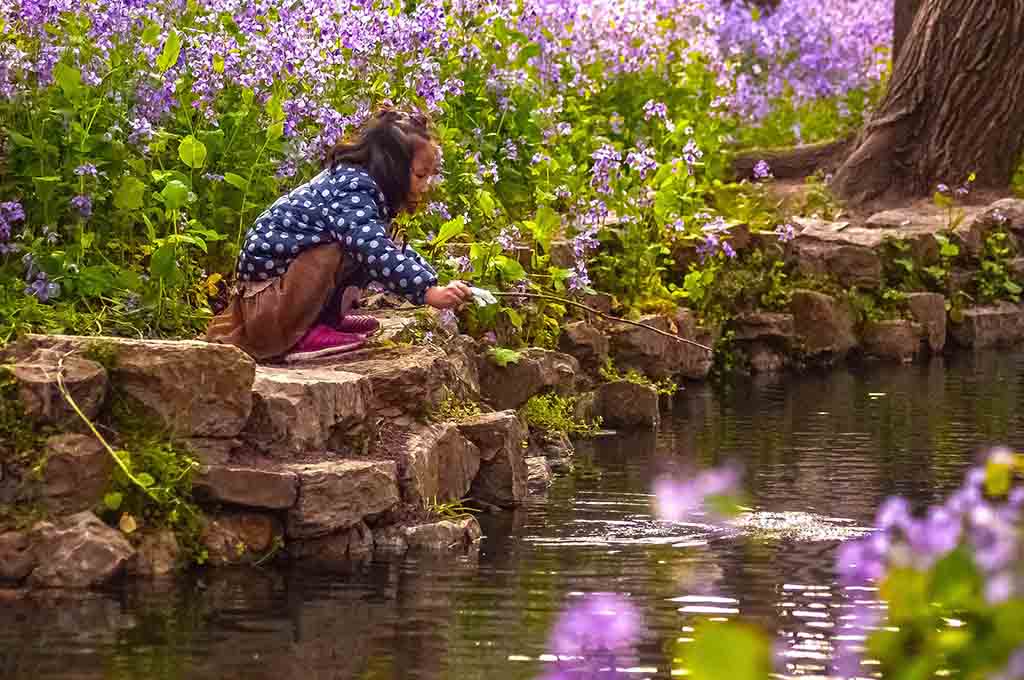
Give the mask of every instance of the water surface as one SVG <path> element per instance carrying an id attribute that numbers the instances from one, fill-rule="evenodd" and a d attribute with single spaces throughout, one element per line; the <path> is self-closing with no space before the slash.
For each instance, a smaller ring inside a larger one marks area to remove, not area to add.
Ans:
<path id="1" fill-rule="evenodd" d="M 622 676 L 671 678 L 674 652 L 703 617 L 757 621 L 783 642 L 790 676 L 825 675 L 833 636 L 845 634 L 843 618 L 856 599 L 872 599 L 871 592 L 845 592 L 835 584 L 832 564 L 836 541 L 868 525 L 880 500 L 896 492 L 921 505 L 937 501 L 952 489 L 975 454 L 994 443 L 1024 447 L 1024 353 L 967 355 L 918 367 L 873 366 L 783 379 L 736 382 L 724 390 L 689 385 L 659 432 L 603 438 L 580 446 L 576 471 L 514 513 L 483 519 L 487 536 L 477 559 L 408 562 L 331 575 L 281 569 L 208 571 L 165 586 L 129 583 L 109 592 L 0 602 L 0 678 L 204 678 L 496 680 L 537 678 L 545 668 L 546 636 L 560 609 L 584 591 L 613 591 L 627 594 L 644 613 L 645 632 L 636 657 L 621 661 Z M 739 460 L 747 470 L 745 485 L 754 514 L 735 530 L 656 522 L 651 516 L 648 489 L 658 473 Z"/>

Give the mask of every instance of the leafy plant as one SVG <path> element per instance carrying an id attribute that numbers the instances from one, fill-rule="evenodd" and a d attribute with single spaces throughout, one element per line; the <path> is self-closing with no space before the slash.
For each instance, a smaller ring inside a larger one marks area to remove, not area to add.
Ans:
<path id="1" fill-rule="evenodd" d="M 671 397 L 679 391 L 679 385 L 674 381 L 668 378 L 655 381 L 633 369 L 629 369 L 624 375 L 615 367 L 612 357 L 607 357 L 604 364 L 600 367 L 599 372 L 600 377 L 607 382 L 624 381 L 646 386 L 656 390 L 658 394 Z"/>
<path id="2" fill-rule="evenodd" d="M 565 397 L 555 394 L 544 394 L 532 396 L 521 409 L 520 414 L 529 427 L 550 433 L 576 437 L 583 437 L 592 436 L 597 433 L 600 425 L 599 421 L 585 422 L 575 415 L 575 408 L 578 400 L 574 397 Z"/>
<path id="3" fill-rule="evenodd" d="M 994 232 L 986 238 L 980 264 L 980 269 L 975 279 L 979 299 L 985 303 L 1006 300 L 1019 302 L 1024 288 L 1016 280 L 1010 269 L 1009 261 L 1014 253 L 1012 243 L 1005 232 Z"/>

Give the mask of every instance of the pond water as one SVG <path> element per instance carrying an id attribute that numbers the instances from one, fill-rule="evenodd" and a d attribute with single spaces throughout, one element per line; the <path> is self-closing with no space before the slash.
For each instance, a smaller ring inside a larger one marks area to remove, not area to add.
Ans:
<path id="1" fill-rule="evenodd" d="M 107 593 L 0 602 L 0 678 L 191 678 L 534 679 L 544 672 L 547 635 L 560 610 L 581 592 L 612 591 L 627 594 L 643 612 L 645 631 L 636 656 L 620 666 L 622 678 L 671 677 L 673 653 L 701 617 L 750 619 L 776 634 L 785 650 L 789 676 L 826 674 L 832 636 L 843 634 L 843 617 L 855 599 L 871 599 L 872 592 L 845 592 L 834 583 L 832 564 L 836 541 L 868 525 L 881 499 L 897 492 L 922 505 L 938 500 L 956 485 L 975 453 L 996 442 L 1024 447 L 1024 353 L 965 356 L 913 367 L 874 366 L 765 381 L 740 381 L 723 390 L 691 385 L 682 393 L 659 433 L 602 438 L 580 446 L 577 469 L 515 514 L 484 518 L 485 538 L 478 559 L 410 562 L 333 575 L 277 570 L 226 570 L 195 575 L 171 586 L 128 584 Z M 711 465 L 732 460 L 744 463 L 746 493 L 754 514 L 733 531 L 660 523 L 651 518 L 648 491 L 655 475 L 685 465 Z"/>

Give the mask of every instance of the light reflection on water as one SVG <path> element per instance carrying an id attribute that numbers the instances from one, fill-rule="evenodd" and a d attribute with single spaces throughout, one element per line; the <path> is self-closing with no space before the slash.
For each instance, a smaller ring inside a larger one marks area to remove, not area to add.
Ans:
<path id="1" fill-rule="evenodd" d="M 852 616 L 856 605 L 878 606 L 873 589 L 842 589 L 833 580 L 832 563 L 837 540 L 861 532 L 884 496 L 900 492 L 921 506 L 938 500 L 956 485 L 974 452 L 997 442 L 1024 447 L 1024 354 L 967 356 L 926 366 L 879 366 L 779 381 L 739 382 L 723 394 L 703 386 L 687 388 L 660 432 L 601 439 L 580 447 L 577 474 L 560 478 L 552 489 L 516 513 L 484 518 L 487 536 L 477 559 L 421 560 L 331 576 L 291 570 L 215 570 L 166 587 L 133 583 L 104 594 L 47 595 L 40 601 L 0 600 L 0 678 L 317 678 L 534 680 L 551 660 L 546 643 L 549 628 L 572 593 L 609 591 L 627 594 L 644 615 L 645 629 L 634 657 L 615 665 L 621 678 L 682 676 L 686 669 L 671 667 L 676 645 L 686 646 L 701 620 L 745 619 L 766 627 L 779 641 L 788 676 L 821 676 L 828 671 L 833 639 L 864 640 Z M 731 460 L 743 462 L 750 514 L 730 527 L 659 522 L 651 516 L 649 488 L 657 476 L 697 465 L 715 465 Z"/>

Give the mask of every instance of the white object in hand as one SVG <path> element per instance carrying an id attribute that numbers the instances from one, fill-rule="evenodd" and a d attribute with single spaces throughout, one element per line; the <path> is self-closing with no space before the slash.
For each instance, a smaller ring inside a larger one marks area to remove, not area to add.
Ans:
<path id="1" fill-rule="evenodd" d="M 474 287 L 470 287 L 471 292 L 477 305 L 481 307 L 485 307 L 490 305 L 497 304 L 497 300 L 491 292 L 485 289 Z"/>

